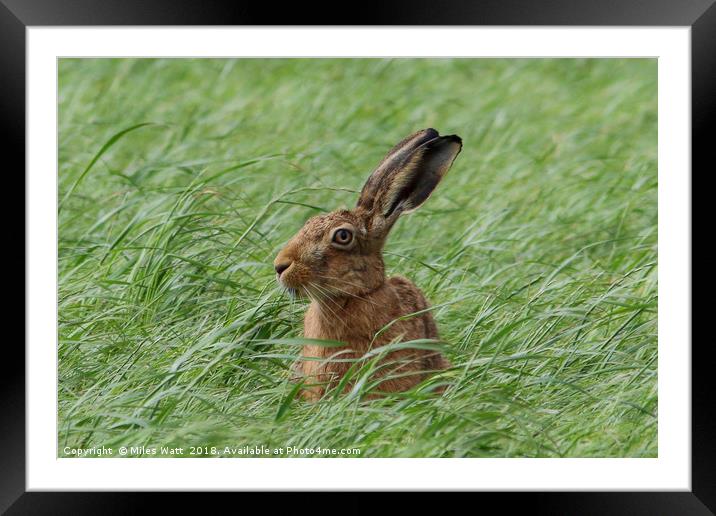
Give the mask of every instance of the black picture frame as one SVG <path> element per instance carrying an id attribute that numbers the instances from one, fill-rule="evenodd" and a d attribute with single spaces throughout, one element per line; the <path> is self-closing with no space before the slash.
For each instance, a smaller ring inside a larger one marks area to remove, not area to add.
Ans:
<path id="1" fill-rule="evenodd" d="M 7 166 L 5 174 L 19 178 L 25 166 L 25 72 L 26 27 L 31 26 L 138 25 L 422 25 L 691 26 L 692 120 L 692 169 L 705 174 L 714 166 L 706 163 L 713 145 L 706 132 L 716 122 L 716 6 L 713 0 L 546 0 L 495 0 L 438 2 L 434 0 L 363 2 L 352 13 L 342 3 L 278 5 L 265 3 L 165 0 L 0 0 L 0 114 L 5 161 L 14 156 L 13 167 Z M 714 416 L 712 367 L 707 355 L 710 344 L 707 339 L 692 345 L 692 492 L 480 493 L 479 498 L 507 498 L 510 509 L 525 506 L 535 514 L 716 514 L 716 422 Z M 25 493 L 25 352 L 9 339 L 4 347 L 5 374 L 1 375 L 0 405 L 2 417 L 0 459 L 0 510 L 10 514 L 130 514 L 145 508 L 147 494 L 109 493 Z M 164 513 L 177 503 L 187 508 L 185 494 L 160 495 Z M 370 509 L 372 503 L 352 501 L 358 494 L 350 494 L 340 502 L 342 507 Z M 6 225 L 5 232 L 25 242 L 24 225 Z M 24 250 L 11 260 L 26 271 Z M 296 509 L 295 494 L 287 502 Z"/>

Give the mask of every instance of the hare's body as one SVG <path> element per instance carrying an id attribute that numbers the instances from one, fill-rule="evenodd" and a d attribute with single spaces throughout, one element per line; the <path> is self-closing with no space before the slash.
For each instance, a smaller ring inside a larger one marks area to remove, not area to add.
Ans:
<path id="1" fill-rule="evenodd" d="M 438 338 L 438 331 L 424 296 L 414 284 L 404 277 L 396 276 L 386 279 L 382 251 L 388 233 L 400 215 L 412 211 L 424 203 L 447 172 L 461 148 L 461 139 L 455 135 L 441 136 L 432 128 L 410 135 L 392 149 L 368 179 L 354 210 L 340 210 L 310 218 L 273 261 L 279 282 L 293 294 L 309 296 L 312 300 L 305 317 L 304 335 L 308 338 L 341 342 L 346 345 L 340 347 L 312 345 L 303 348 L 302 359 L 296 363 L 295 372 L 304 383 L 303 398 L 318 400 L 328 387 L 336 385 L 355 362 L 370 352 L 389 343 Z M 377 392 L 404 391 L 418 384 L 432 372 L 450 367 L 448 361 L 434 349 L 395 349 L 382 358 L 371 378 L 378 383 Z"/>
<path id="2" fill-rule="evenodd" d="M 298 362 L 298 372 L 308 384 L 315 384 L 302 392 L 305 398 L 315 400 L 321 397 L 326 386 L 336 384 L 351 366 L 352 362 L 331 361 L 331 357 L 343 359 L 358 359 L 371 350 L 392 342 L 439 338 L 436 325 L 430 312 L 422 312 L 429 307 L 422 293 L 405 277 L 396 276 L 388 279 L 380 287 L 359 297 L 347 296 L 334 303 L 326 305 L 314 301 L 310 305 L 304 320 L 304 336 L 308 338 L 344 342 L 347 346 L 329 347 L 311 345 L 303 347 L 302 356 L 312 359 Z M 388 376 L 379 386 L 379 391 L 392 392 L 407 390 L 424 379 L 428 373 L 444 369 L 450 365 L 441 354 L 432 350 L 406 349 L 392 352 L 385 357 L 387 364 L 384 371 L 378 373 L 379 377 Z M 419 314 L 402 319 L 412 314 Z"/>

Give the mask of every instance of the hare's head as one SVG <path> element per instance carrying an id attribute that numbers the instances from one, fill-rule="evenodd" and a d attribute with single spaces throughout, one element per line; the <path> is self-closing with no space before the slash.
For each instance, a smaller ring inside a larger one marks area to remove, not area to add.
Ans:
<path id="1" fill-rule="evenodd" d="M 461 139 L 457 135 L 441 136 L 433 129 L 425 129 L 406 138 L 393 148 L 369 177 L 362 190 L 356 206 L 353 210 L 340 210 L 311 218 L 280 252 L 274 262 L 279 282 L 293 294 L 316 296 L 331 296 L 360 295 L 380 287 L 385 280 L 382 250 L 389 231 L 400 215 L 414 210 L 424 203 L 447 172 L 462 146 Z"/>

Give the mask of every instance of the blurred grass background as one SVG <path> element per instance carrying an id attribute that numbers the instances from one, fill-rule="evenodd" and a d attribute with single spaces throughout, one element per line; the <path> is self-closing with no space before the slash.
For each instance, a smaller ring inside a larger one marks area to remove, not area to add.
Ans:
<path id="1" fill-rule="evenodd" d="M 359 447 L 363 457 L 654 457 L 657 451 L 657 62 L 649 59 L 64 59 L 59 64 L 59 331 L 58 440 L 60 457 L 65 446 L 233 446 L 237 445 Z M 455 385 L 440 399 L 415 391 L 367 403 L 350 396 L 330 396 L 315 405 L 293 400 L 287 370 L 300 347 L 292 338 L 300 337 L 303 306 L 291 304 L 276 288 L 272 258 L 310 215 L 352 205 L 366 177 L 390 147 L 407 134 L 428 126 L 464 137 L 464 150 L 427 205 L 397 223 L 386 248 L 387 271 L 410 277 L 428 296 L 454 368 L 446 374 Z"/>

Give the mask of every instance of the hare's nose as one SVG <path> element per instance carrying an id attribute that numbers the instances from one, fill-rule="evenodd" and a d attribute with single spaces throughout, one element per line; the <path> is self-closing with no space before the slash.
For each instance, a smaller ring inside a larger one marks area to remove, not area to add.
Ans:
<path id="1" fill-rule="evenodd" d="M 290 267 L 291 263 L 293 262 L 280 262 L 275 264 L 275 270 L 279 277 L 280 277 L 283 272 Z"/>

